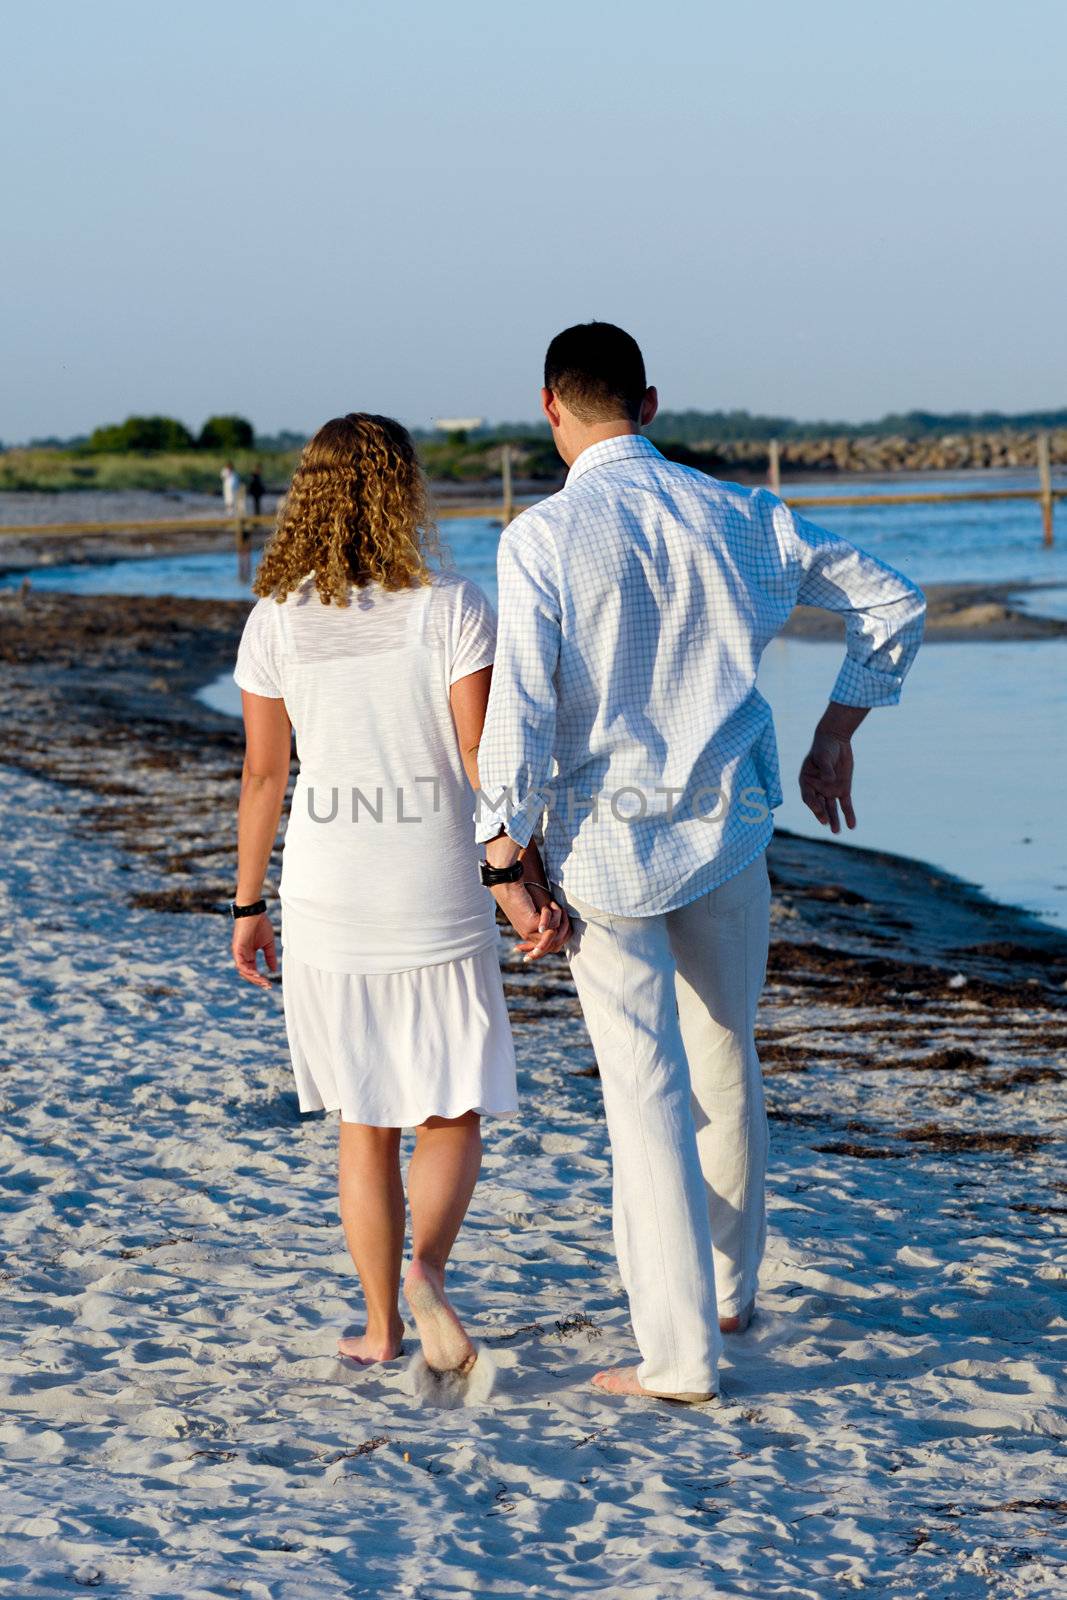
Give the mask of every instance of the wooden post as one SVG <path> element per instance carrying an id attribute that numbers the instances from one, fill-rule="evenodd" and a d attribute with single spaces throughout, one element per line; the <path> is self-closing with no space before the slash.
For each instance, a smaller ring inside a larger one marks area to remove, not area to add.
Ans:
<path id="1" fill-rule="evenodd" d="M 775 439 L 770 439 L 768 449 L 768 484 L 771 490 L 776 496 L 780 495 L 781 488 L 780 467 L 780 456 L 779 441 Z"/>
<path id="2" fill-rule="evenodd" d="M 251 581 L 251 529 L 246 529 L 244 520 L 247 507 L 247 490 L 241 483 L 236 490 L 234 520 L 236 549 L 238 558 L 238 579 L 243 585 Z"/>
<path id="3" fill-rule="evenodd" d="M 512 473 L 512 448 L 510 443 L 505 443 L 502 448 L 501 462 L 502 484 L 502 521 L 505 528 L 514 518 L 514 507 Z"/>
<path id="4" fill-rule="evenodd" d="M 1053 509 L 1054 505 L 1051 482 L 1050 438 L 1047 432 L 1043 431 L 1037 434 L 1037 458 L 1043 525 L 1043 541 L 1046 546 L 1052 546 L 1054 540 Z"/>

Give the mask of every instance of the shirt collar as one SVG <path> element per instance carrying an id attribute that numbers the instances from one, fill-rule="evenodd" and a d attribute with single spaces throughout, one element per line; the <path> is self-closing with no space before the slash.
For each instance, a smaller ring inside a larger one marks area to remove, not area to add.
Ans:
<path id="1" fill-rule="evenodd" d="M 582 451 L 572 464 L 567 474 L 566 485 L 570 485 L 592 469 L 613 462 L 633 457 L 660 458 L 660 452 L 647 438 L 639 434 L 622 434 L 593 444 Z"/>

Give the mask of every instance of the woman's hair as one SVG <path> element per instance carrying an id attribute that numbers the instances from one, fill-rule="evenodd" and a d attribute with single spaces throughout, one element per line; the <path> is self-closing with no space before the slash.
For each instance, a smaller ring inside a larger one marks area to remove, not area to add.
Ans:
<path id="1" fill-rule="evenodd" d="M 305 447 L 280 512 L 277 528 L 264 554 L 254 582 L 255 593 L 281 601 L 312 574 L 322 603 L 348 604 L 351 587 L 377 582 L 390 591 L 430 582 L 431 572 L 427 558 L 440 552 L 425 485 L 410 435 L 398 422 L 383 416 L 351 412 L 324 424 Z"/>

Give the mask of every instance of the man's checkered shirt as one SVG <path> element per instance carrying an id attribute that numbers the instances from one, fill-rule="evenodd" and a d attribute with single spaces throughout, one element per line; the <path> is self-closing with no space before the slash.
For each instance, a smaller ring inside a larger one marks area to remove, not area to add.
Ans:
<path id="1" fill-rule="evenodd" d="M 525 846 L 547 808 L 545 855 L 549 876 L 569 894 L 614 915 L 647 916 L 680 906 L 717 886 L 755 859 L 773 832 L 771 809 L 782 800 L 771 709 L 755 687 L 761 654 L 799 601 L 844 614 L 847 652 L 831 698 L 853 707 L 894 705 L 921 639 L 925 606 L 921 592 L 904 576 L 846 541 L 801 519 L 770 492 L 722 482 L 668 461 L 641 435 L 623 435 L 590 446 L 573 463 L 562 491 L 521 514 L 503 533 L 498 556 L 500 619 L 491 696 L 479 754 L 478 839 L 487 840 L 504 824 L 513 839 Z"/>

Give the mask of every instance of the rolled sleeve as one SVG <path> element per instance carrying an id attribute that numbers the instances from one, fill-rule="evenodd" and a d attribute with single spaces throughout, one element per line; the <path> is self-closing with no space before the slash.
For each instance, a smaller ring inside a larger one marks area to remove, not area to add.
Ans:
<path id="1" fill-rule="evenodd" d="M 477 797 L 476 828 L 476 841 L 484 844 L 504 831 L 521 847 L 526 848 L 537 829 L 549 797 L 540 793 L 528 795 L 525 802 L 517 803 L 506 790 L 494 801 L 491 795 L 483 788 Z"/>
<path id="2" fill-rule="evenodd" d="M 498 553 L 498 582 L 500 610 L 493 681 L 478 757 L 480 788 L 475 819 L 477 840 L 484 843 L 504 829 L 521 847 L 528 845 L 548 801 L 548 786 L 553 760 L 556 720 L 556 676 L 560 646 L 560 595 L 555 553 L 550 536 L 536 517 L 526 512 L 504 533 Z"/>
<path id="3" fill-rule="evenodd" d="M 845 620 L 846 656 L 830 698 L 839 703 L 866 709 L 898 703 L 903 684 L 922 640 L 926 606 L 922 591 L 900 572 L 846 540 L 789 513 L 793 555 L 798 571 L 797 598 L 800 602 L 836 612 Z"/>
<path id="4" fill-rule="evenodd" d="M 830 698 L 837 703 L 855 707 L 868 708 L 893 705 L 899 702 L 904 676 L 874 669 L 848 655 L 836 679 Z"/>
<path id="5" fill-rule="evenodd" d="M 233 676 L 236 683 L 243 690 L 266 698 L 283 699 L 284 695 L 281 679 L 281 666 L 275 635 L 273 610 L 277 602 L 262 599 L 250 612 L 243 631 Z"/>

